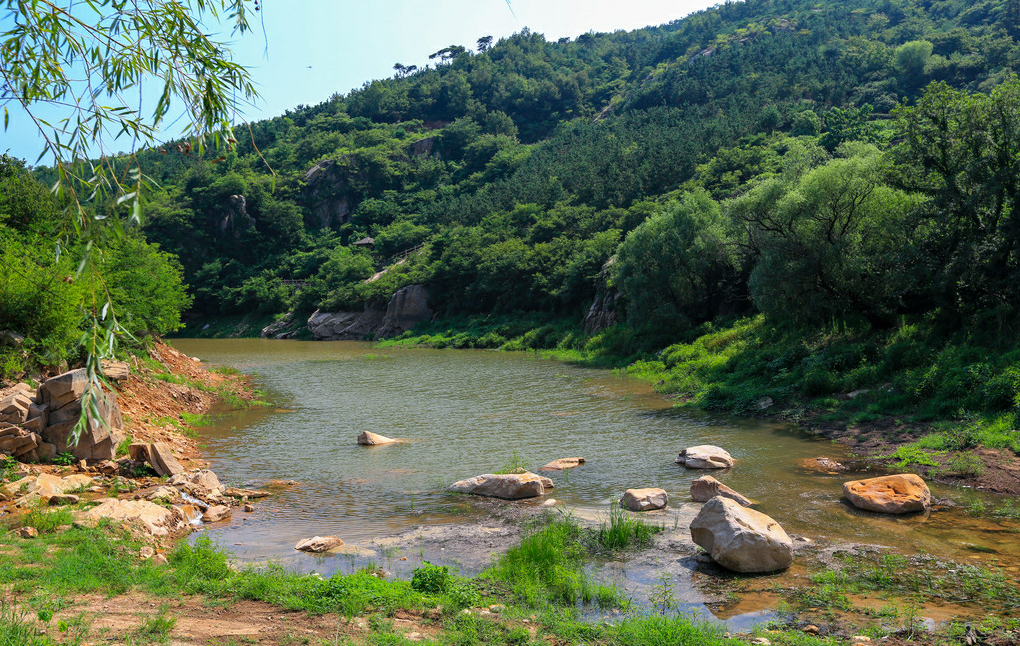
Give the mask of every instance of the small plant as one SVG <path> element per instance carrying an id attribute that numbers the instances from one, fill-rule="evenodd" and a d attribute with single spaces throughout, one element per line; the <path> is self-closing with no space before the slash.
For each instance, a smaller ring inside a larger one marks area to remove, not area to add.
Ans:
<path id="1" fill-rule="evenodd" d="M 64 452 L 55 456 L 52 461 L 55 464 L 63 466 L 69 466 L 73 464 L 77 461 L 75 457 L 70 453 Z"/>
<path id="2" fill-rule="evenodd" d="M 659 583 L 651 588 L 651 592 L 649 595 L 649 602 L 653 608 L 663 616 L 679 612 L 679 606 L 676 600 L 675 593 L 674 584 L 672 576 L 666 572 L 661 572 L 658 578 Z"/>
<path id="3" fill-rule="evenodd" d="M 605 550 L 625 549 L 633 543 L 640 547 L 648 546 L 651 542 L 653 535 L 657 532 L 662 531 L 663 527 L 649 525 L 640 519 L 631 517 L 628 513 L 619 508 L 611 508 L 608 522 L 603 521 L 594 536 L 596 547 Z"/>
<path id="4" fill-rule="evenodd" d="M 508 474 L 519 473 L 527 470 L 527 465 L 515 449 L 510 456 L 496 473 L 499 474 Z"/>
<path id="5" fill-rule="evenodd" d="M 116 456 L 120 457 L 128 455 L 129 452 L 129 448 L 133 442 L 133 438 L 131 435 L 127 435 L 123 441 L 119 443 L 116 449 Z"/>
<path id="6" fill-rule="evenodd" d="M 419 592 L 434 594 L 439 594 L 447 592 L 451 589 L 453 581 L 450 575 L 448 566 L 439 566 L 431 564 L 429 561 L 424 561 L 421 566 L 414 569 L 411 584 L 411 588 Z"/>
<path id="7" fill-rule="evenodd" d="M 5 456 L 0 459 L 0 477 L 6 480 L 12 480 L 19 467 L 19 463 L 17 459 L 12 456 Z"/>

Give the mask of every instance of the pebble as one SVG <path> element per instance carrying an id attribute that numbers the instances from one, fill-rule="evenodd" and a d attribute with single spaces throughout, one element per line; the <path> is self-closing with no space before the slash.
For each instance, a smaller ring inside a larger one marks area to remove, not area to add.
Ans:
<path id="1" fill-rule="evenodd" d="M 30 539 L 38 537 L 38 531 L 36 528 L 27 526 L 21 528 L 17 530 L 17 535 L 24 539 Z"/>
<path id="2" fill-rule="evenodd" d="M 803 627 L 803 632 L 813 635 L 817 635 L 821 632 L 818 626 L 811 624 Z"/>

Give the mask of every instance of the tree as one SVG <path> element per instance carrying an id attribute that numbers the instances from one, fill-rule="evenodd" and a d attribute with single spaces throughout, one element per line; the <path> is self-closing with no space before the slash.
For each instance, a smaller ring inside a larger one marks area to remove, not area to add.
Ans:
<path id="1" fill-rule="evenodd" d="M 0 80 L 4 88 L 4 129 L 10 127 L 10 104 L 20 109 L 46 142 L 40 157 L 53 156 L 59 192 L 67 205 L 61 243 L 82 243 L 85 256 L 78 270 L 98 274 L 90 256 L 102 252 L 103 228 L 123 237 L 123 220 L 139 222 L 146 181 L 135 161 L 126 164 L 109 154 L 108 140 L 128 136 L 134 149 L 154 144 L 166 117 L 179 107 L 184 121 L 184 133 L 194 137 L 182 147 L 201 150 L 210 136 L 216 146 L 234 144 L 230 126 L 238 102 L 254 98 L 255 90 L 247 70 L 231 60 L 227 46 L 209 35 L 205 20 L 216 23 L 224 16 L 240 34 L 248 30 L 248 2 L 258 0 L 92 0 L 87 3 L 58 3 L 54 0 L 7 0 L 0 40 Z M 111 293 L 82 293 L 86 332 L 81 339 L 87 358 L 88 385 L 83 396 L 82 416 L 75 430 L 75 439 L 85 427 L 90 414 L 98 420 L 102 373 L 100 358 L 112 356 L 119 335 L 127 333 L 118 323 Z M 147 93 L 154 90 L 155 98 L 146 103 Z M 127 203 L 131 214 L 122 212 Z"/>
<path id="2" fill-rule="evenodd" d="M 490 49 L 492 45 L 493 40 L 493 36 L 485 36 L 477 39 L 477 49 L 480 53 L 484 53 Z"/>

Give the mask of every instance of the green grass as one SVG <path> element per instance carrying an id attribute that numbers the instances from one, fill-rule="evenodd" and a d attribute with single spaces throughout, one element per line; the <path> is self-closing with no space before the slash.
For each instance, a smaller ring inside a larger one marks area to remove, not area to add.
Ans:
<path id="1" fill-rule="evenodd" d="M 632 546 L 643 547 L 649 546 L 652 542 L 654 534 L 663 530 L 662 526 L 649 525 L 642 520 L 633 516 L 617 506 L 610 509 L 609 519 L 601 522 L 599 528 L 594 533 L 594 542 L 598 549 L 610 552 L 616 550 L 625 549 Z"/>

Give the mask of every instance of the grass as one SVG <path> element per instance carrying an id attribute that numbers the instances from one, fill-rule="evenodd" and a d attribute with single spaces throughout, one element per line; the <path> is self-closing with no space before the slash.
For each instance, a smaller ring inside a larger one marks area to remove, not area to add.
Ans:
<path id="1" fill-rule="evenodd" d="M 634 546 L 641 547 L 648 547 L 652 542 L 654 534 L 663 530 L 662 526 L 649 525 L 640 519 L 632 516 L 622 509 L 614 506 L 610 511 L 608 520 L 601 522 L 599 529 L 594 532 L 594 541 L 598 549 L 610 552 Z"/>

